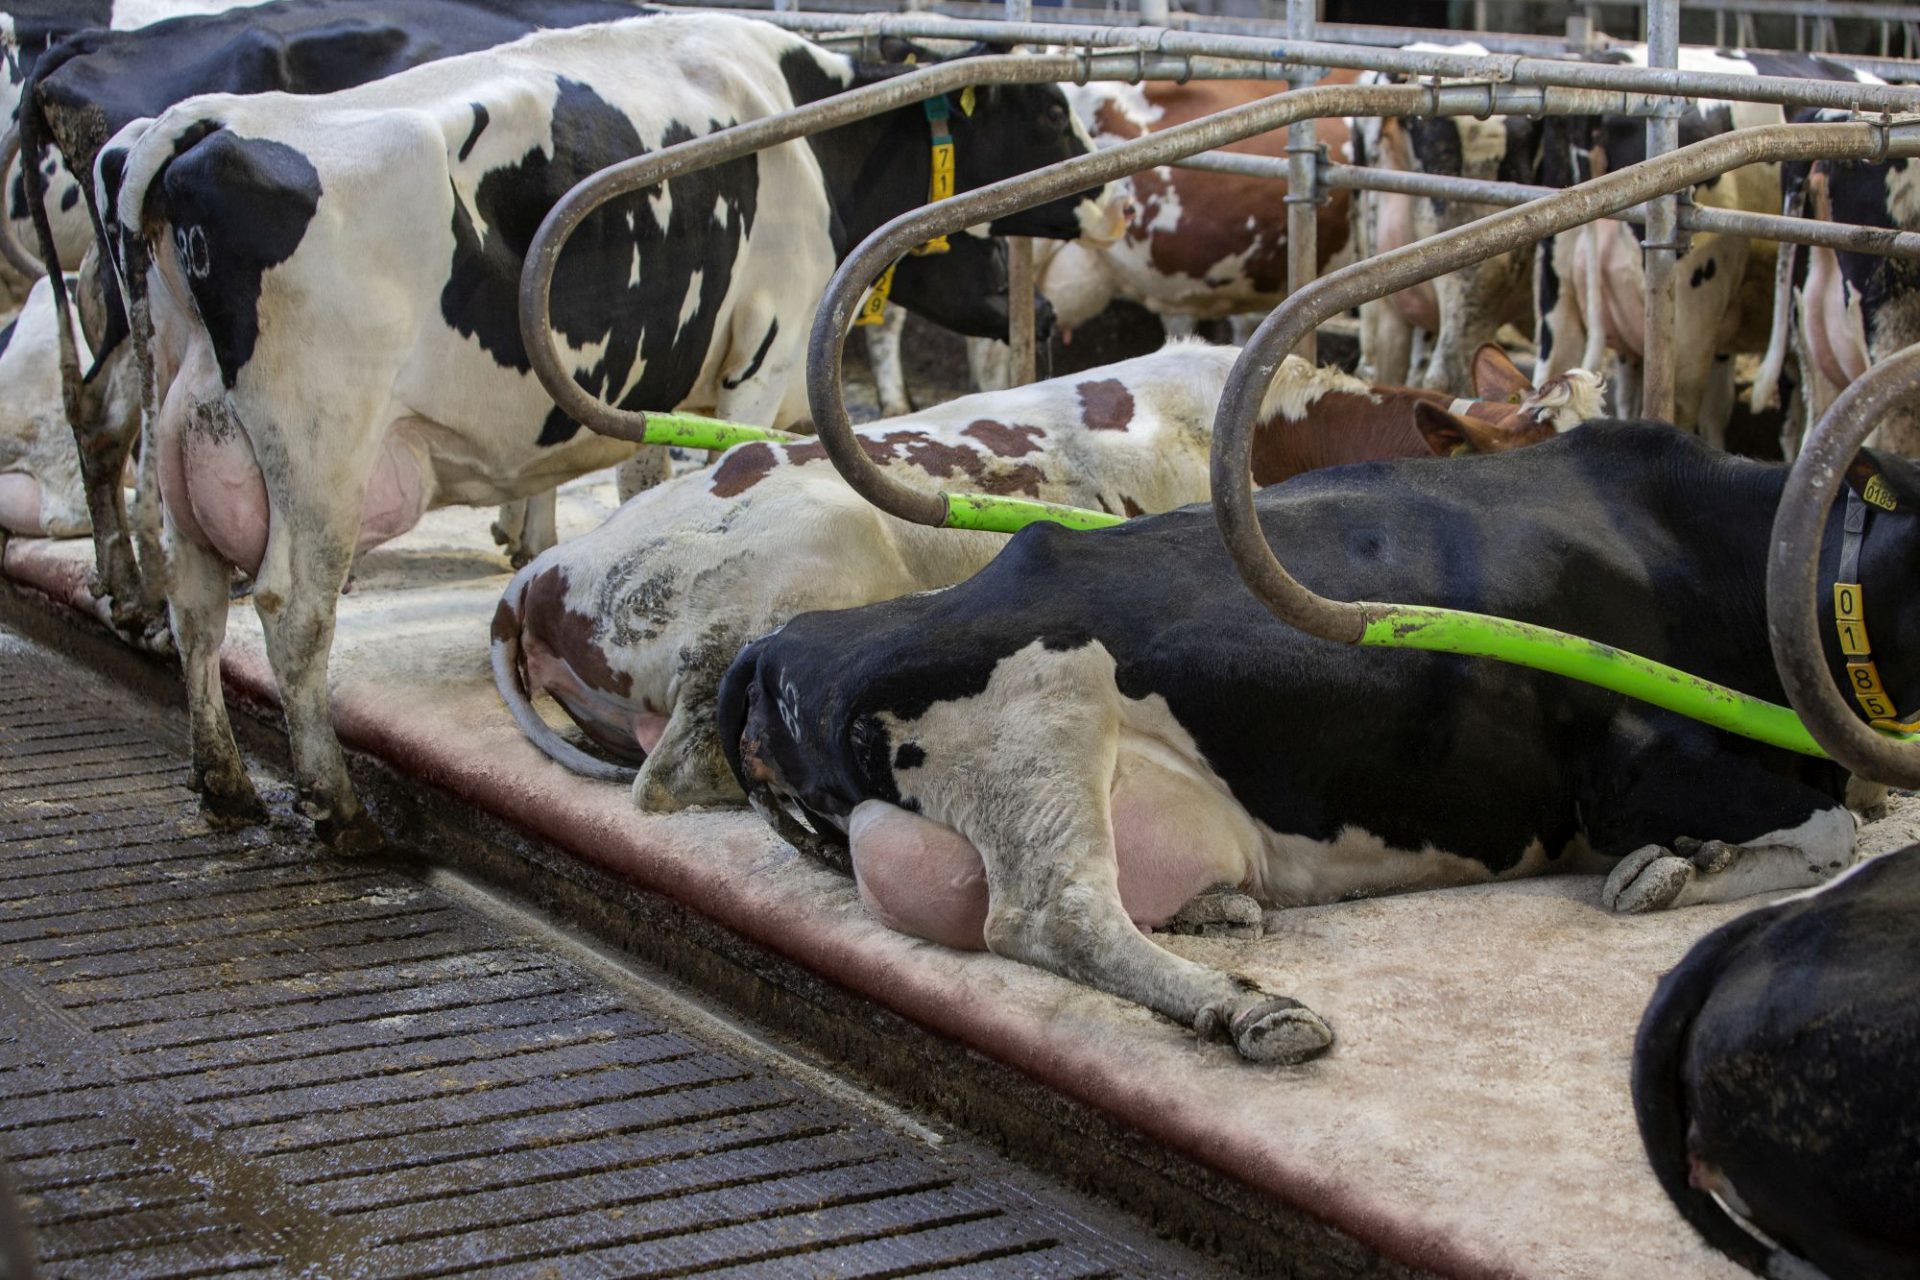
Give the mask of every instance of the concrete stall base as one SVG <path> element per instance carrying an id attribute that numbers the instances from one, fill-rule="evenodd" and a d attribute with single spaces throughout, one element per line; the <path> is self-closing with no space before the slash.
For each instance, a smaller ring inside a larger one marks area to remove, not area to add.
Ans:
<path id="1" fill-rule="evenodd" d="M 488 670 L 488 625 L 509 575 L 485 532 L 492 513 L 459 509 L 432 514 L 415 532 L 366 556 L 341 606 L 332 668 L 335 715 L 344 743 L 702 915 L 864 999 L 1008 1067 L 1273 1201 L 1310 1215 L 1392 1262 L 1453 1277 L 1732 1277 L 1745 1274 L 1703 1246 L 1677 1216 L 1647 1170 L 1631 1115 L 1626 1078 L 1634 1029 L 1655 982 L 1700 936 L 1762 900 L 1618 919 L 1600 908 L 1598 877 L 1563 877 L 1269 913 L 1263 941 L 1162 938 L 1170 950 L 1244 973 L 1307 1004 L 1329 1020 L 1340 1039 L 1325 1059 L 1292 1069 L 1259 1068 L 1138 1007 L 992 955 L 958 953 L 887 931 L 867 915 L 849 881 L 798 856 L 745 810 L 652 817 L 633 810 L 626 787 L 583 780 L 549 762 L 524 740 L 497 699 Z M 86 611 L 87 542 L 12 541 L 4 557 L 8 577 Z M 255 698 L 273 694 L 255 613 L 244 600 L 233 607 L 224 664 L 230 691 Z M 579 483 L 562 493 L 561 535 L 583 533 L 612 509 L 610 485 Z M 1867 828 L 1872 851 L 1900 847 L 1920 832 L 1920 808 L 1896 799 L 1893 815 Z M 1351 1274 L 1293 1261 L 1302 1274 Z"/>

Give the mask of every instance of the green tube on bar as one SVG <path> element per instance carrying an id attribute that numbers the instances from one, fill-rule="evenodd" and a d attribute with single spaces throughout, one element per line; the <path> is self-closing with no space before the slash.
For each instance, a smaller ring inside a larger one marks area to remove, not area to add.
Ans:
<path id="1" fill-rule="evenodd" d="M 1572 678 L 1630 696 L 1724 730 L 1809 756 L 1826 756 L 1793 711 L 1631 653 L 1545 627 L 1456 610 L 1422 606 L 1370 605 L 1369 610 L 1382 610 L 1368 624 L 1359 643 L 1376 647 L 1409 648 L 1489 658 Z"/>
<path id="2" fill-rule="evenodd" d="M 980 530 L 1012 534 L 1037 521 L 1051 521 L 1073 529 L 1094 529 L 1125 523 L 1125 517 L 1065 505 L 1018 498 L 979 494 L 946 494 L 947 508 L 946 527 Z"/>
<path id="3" fill-rule="evenodd" d="M 722 421 L 693 414 L 658 412 L 647 412 L 646 417 L 645 437 L 648 444 L 712 450 L 723 450 L 740 443 L 758 441 L 777 443 L 793 442 L 804 438 L 795 433 Z"/>

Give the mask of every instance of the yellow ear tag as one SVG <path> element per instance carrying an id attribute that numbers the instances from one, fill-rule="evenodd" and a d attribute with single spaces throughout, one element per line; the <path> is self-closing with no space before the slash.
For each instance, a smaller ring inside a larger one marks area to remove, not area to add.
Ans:
<path id="1" fill-rule="evenodd" d="M 959 103 L 963 115 L 970 118 L 973 113 L 977 104 L 976 87 L 968 86 L 961 92 Z"/>
<path id="2" fill-rule="evenodd" d="M 905 65 L 916 65 L 917 61 L 917 55 L 911 52 L 906 55 L 904 62 Z"/>
<path id="3" fill-rule="evenodd" d="M 1897 510 L 1897 501 L 1890 487 L 1877 472 L 1869 478 L 1863 488 L 1861 495 L 1866 502 L 1888 511 Z"/>

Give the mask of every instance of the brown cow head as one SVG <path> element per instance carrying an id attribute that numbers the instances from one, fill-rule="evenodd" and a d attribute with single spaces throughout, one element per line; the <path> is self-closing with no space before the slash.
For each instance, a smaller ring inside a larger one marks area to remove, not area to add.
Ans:
<path id="1" fill-rule="evenodd" d="M 1603 385 L 1599 376 L 1582 369 L 1555 376 L 1536 389 L 1497 344 L 1485 344 L 1475 353 L 1473 369 L 1477 400 L 1464 405 L 1455 402 L 1461 413 L 1428 402 L 1415 405 L 1415 423 L 1431 450 L 1439 456 L 1498 452 L 1540 442 L 1600 415 Z"/>

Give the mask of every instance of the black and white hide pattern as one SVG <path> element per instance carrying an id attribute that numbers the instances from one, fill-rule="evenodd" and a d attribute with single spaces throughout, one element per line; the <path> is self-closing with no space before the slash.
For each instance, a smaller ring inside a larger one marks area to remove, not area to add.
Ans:
<path id="1" fill-rule="evenodd" d="M 1616 408 L 1637 413 L 1644 338 L 1643 228 L 1619 222 L 1598 222 L 1542 242 L 1536 256 L 1536 333 L 1540 356 L 1535 376 L 1546 378 L 1575 367 L 1600 368 L 1606 348 L 1615 353 Z M 1765 351 L 1773 306 L 1775 258 L 1772 242 L 1706 232 L 1690 232 L 1678 266 L 1674 355 L 1675 423 L 1720 447 L 1734 404 L 1734 354 Z M 1645 158 L 1645 121 L 1607 116 L 1582 128 L 1549 126 L 1543 163 L 1554 185 L 1631 165 Z M 1685 45 L 1678 56 L 1682 70 L 1879 83 L 1876 77 L 1811 55 L 1713 50 Z M 1782 205 L 1780 165 L 1750 165 L 1695 186 L 1691 195 L 1697 206 L 1776 214 Z M 1691 99 L 1679 125 L 1682 146 L 1733 130 L 1785 121 L 1778 105 Z M 1617 47 L 1610 55 L 1638 66 L 1646 65 L 1645 45 Z"/>
<path id="2" fill-rule="evenodd" d="M 1279 623 L 1240 583 L 1207 508 L 1190 508 L 1091 533 L 1035 524 L 971 580 L 946 590 L 842 612 L 805 614 L 742 650 L 719 689 L 721 740 L 754 807 L 796 842 L 839 846 L 872 909 L 896 929 L 952 945 L 988 948 L 1148 1006 L 1257 1060 L 1298 1061 L 1327 1047 L 1332 1032 L 1294 1000 L 1161 950 L 1144 935 L 1218 885 L 1277 907 L 1571 869 L 1606 870 L 1603 905 L 1629 914 L 1818 883 L 1850 864 L 1856 828 L 1838 766 L 1741 739 L 1601 689 L 1528 669 L 1451 655 L 1333 645 Z M 1448 606 L 1542 624 L 1633 651 L 1773 701 L 1784 701 L 1768 645 L 1761 585 L 1784 468 L 1726 456 L 1658 424 L 1599 422 L 1532 447 L 1491 456 L 1372 463 L 1317 471 L 1263 490 L 1255 500 L 1267 538 L 1301 581 L 1330 597 Z M 1874 516 L 1860 566 L 1877 653 L 1907 654 L 1920 634 L 1920 600 L 1900 589 L 1920 565 L 1920 467 L 1885 456 L 1874 460 L 1902 509 Z M 1881 673 L 1901 707 L 1920 704 L 1920 664 L 1892 659 Z M 1839 555 L 1836 511 L 1822 571 L 1831 582 Z"/>
<path id="3" fill-rule="evenodd" d="M 67 36 L 40 55 L 25 85 L 20 120 L 23 147 L 33 173 L 89 173 L 108 140 L 126 124 L 203 93 L 325 93 L 368 82 L 425 62 L 506 43 L 544 27 L 569 27 L 631 16 L 631 7 L 616 0 L 280 0 L 255 7 L 181 18 L 136 30 L 91 29 Z M 132 446 L 132 434 L 122 420 L 85 413 L 72 426 L 83 462 L 102 595 L 123 627 L 137 634 L 157 626 L 162 608 L 157 526 L 142 525 L 137 561 L 121 500 L 120 478 Z M 43 213 L 36 249 L 43 259 L 81 267 L 79 310 L 88 320 L 94 360 L 79 367 L 89 385 L 120 375 L 114 365 L 131 359 L 124 346 L 128 325 L 112 269 L 97 272 L 83 251 L 111 259 L 92 188 L 63 188 L 52 180 L 31 184 L 22 214 Z M 502 514 L 511 553 L 519 554 L 551 524 Z M 54 301 L 65 311 L 69 302 L 61 292 Z"/>
<path id="4" fill-rule="evenodd" d="M 1920 845 L 1865 861 L 1821 889 L 1754 910 L 1708 935 L 1662 980 L 1642 1020 L 1633 1056 L 1632 1091 L 1640 1130 L 1654 1172 L 1687 1221 L 1711 1244 L 1757 1274 L 1774 1277 L 1891 1278 L 1920 1276 L 1920 1104 L 1910 1083 L 1920 1078 L 1920 936 L 1912 926 L 1920 910 Z"/>
<path id="5" fill-rule="evenodd" d="M 215 668 L 229 564 L 249 570 L 287 714 L 303 801 L 324 835 L 359 847 L 379 839 L 352 791 L 327 713 L 325 669 L 337 593 L 355 550 L 401 533 L 433 505 L 510 501 L 623 459 L 633 447 L 586 431 L 558 411 L 530 372 L 516 317 L 523 252 L 551 205 L 578 181 L 614 162 L 898 72 L 899 66 L 863 66 L 759 22 L 721 16 L 679 14 L 534 35 L 502 48 L 437 62 L 330 96 L 199 97 L 120 132 L 97 164 L 101 210 L 127 242 L 122 281 L 134 320 L 150 297 L 156 384 L 167 389 L 155 429 L 169 541 L 169 607 L 195 717 L 195 780 L 212 808 L 251 815 L 258 805 L 231 744 Z M 625 408 L 694 409 L 749 424 L 791 421 L 803 411 L 798 367 L 813 310 L 839 255 L 880 223 L 925 200 L 929 179 L 926 119 L 918 105 L 687 176 L 606 205 L 582 225 L 559 264 L 553 291 L 553 335 L 581 387 Z M 970 117 L 952 106 L 960 189 L 1086 152 L 1055 86 L 985 90 Z M 1107 220 L 1094 191 L 993 224 L 1000 233 L 1072 237 Z"/>
<path id="6" fill-rule="evenodd" d="M 0 113 L 8 124 L 17 121 L 29 78 L 44 54 L 71 35 L 95 29 L 131 30 L 185 15 L 205 14 L 259 4 L 262 0 L 0 0 L 0 57 L 4 57 L 4 77 L 0 79 Z M 82 186 L 72 169 L 53 157 L 41 157 L 41 174 L 54 210 L 51 220 L 66 266 L 76 266 L 93 232 L 80 206 Z M 19 243 L 30 246 L 35 242 L 22 167 L 4 173 L 5 214 Z M 0 262 L 0 275 L 22 297 L 28 282 L 14 280 L 12 266 Z"/>

